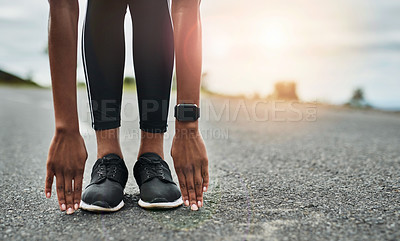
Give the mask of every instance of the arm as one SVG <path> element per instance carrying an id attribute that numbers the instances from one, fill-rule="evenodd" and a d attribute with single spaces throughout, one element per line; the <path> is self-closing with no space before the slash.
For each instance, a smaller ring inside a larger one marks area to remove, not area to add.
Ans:
<path id="1" fill-rule="evenodd" d="M 50 7 L 49 30 L 49 55 L 51 74 L 56 130 L 49 150 L 47 162 L 47 173 L 45 189 L 46 198 L 50 198 L 51 194 L 53 179 L 56 175 L 56 187 L 59 204 L 62 211 L 67 210 L 68 214 L 72 213 L 79 207 L 83 174 L 84 167 L 87 156 L 85 145 L 79 131 L 77 108 L 76 81 L 77 49 L 77 31 L 78 17 L 79 13 L 77 0 L 49 0 Z M 72 187 L 72 180 L 74 180 L 74 187 Z"/>
<path id="2" fill-rule="evenodd" d="M 173 0 L 172 11 L 172 15 L 174 26 L 174 33 L 176 60 L 177 84 L 177 103 L 190 103 L 199 105 L 200 101 L 200 87 L 202 60 L 201 32 L 200 7 L 200 0 Z M 185 205 L 190 205 L 193 211 L 203 206 L 203 192 L 207 190 L 209 182 L 208 171 L 208 160 L 205 145 L 198 128 L 198 121 L 192 122 L 182 122 L 176 121 L 176 130 L 171 153 L 179 181 L 182 195 Z"/>
<path id="3" fill-rule="evenodd" d="M 177 88 L 177 99 L 178 103 L 191 103 L 199 105 L 200 93 L 200 86 L 202 62 L 202 44 L 200 12 L 200 0 L 174 0 L 172 7 L 172 15 L 174 26 L 174 34 L 176 58 Z"/>

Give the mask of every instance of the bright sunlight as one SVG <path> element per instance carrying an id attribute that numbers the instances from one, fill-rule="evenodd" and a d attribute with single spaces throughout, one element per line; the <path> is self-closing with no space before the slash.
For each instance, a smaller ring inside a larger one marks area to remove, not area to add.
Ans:
<path id="1" fill-rule="evenodd" d="M 291 44 L 292 37 L 293 37 L 289 27 L 291 25 L 287 22 L 286 22 L 281 18 L 272 18 L 263 25 L 260 31 L 260 40 L 262 45 L 266 47 L 268 51 L 283 51 L 288 50 Z"/>

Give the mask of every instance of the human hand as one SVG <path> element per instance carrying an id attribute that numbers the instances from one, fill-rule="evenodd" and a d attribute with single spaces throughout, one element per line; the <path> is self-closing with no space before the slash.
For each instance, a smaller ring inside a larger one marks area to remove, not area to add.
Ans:
<path id="1" fill-rule="evenodd" d="M 171 151 L 171 155 L 173 159 L 176 173 L 178 177 L 183 200 L 186 206 L 190 205 L 192 210 L 198 210 L 198 208 L 203 207 L 203 192 L 207 191 L 209 183 L 208 163 L 208 159 L 204 142 L 199 130 L 197 128 L 193 129 L 177 129 L 173 141 Z"/>
<path id="2" fill-rule="evenodd" d="M 47 198 L 51 198 L 52 185 L 54 176 L 56 176 L 56 187 L 58 200 L 61 211 L 67 211 L 66 214 L 71 214 L 78 209 L 81 198 L 83 176 L 85 164 L 87 157 L 87 153 L 84 141 L 79 132 L 60 131 L 56 131 L 51 143 L 48 155 L 47 164 L 47 173 L 45 187 L 45 194 Z"/>

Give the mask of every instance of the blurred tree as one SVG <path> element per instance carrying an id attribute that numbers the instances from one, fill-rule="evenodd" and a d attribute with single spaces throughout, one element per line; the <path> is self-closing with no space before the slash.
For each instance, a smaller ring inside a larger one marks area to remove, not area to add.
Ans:
<path id="1" fill-rule="evenodd" d="M 17 76 L 4 71 L 0 70 L 0 83 L 13 84 L 17 85 L 20 84 L 33 86 L 40 87 L 36 83 L 31 80 L 31 76 L 30 78 L 28 74 L 28 78 L 30 79 L 24 79 Z"/>
<path id="2" fill-rule="evenodd" d="M 360 88 L 358 88 L 354 90 L 353 95 L 351 99 L 351 101 L 364 101 L 364 91 Z"/>
<path id="3" fill-rule="evenodd" d="M 86 82 L 84 82 L 78 81 L 77 83 L 77 87 L 80 88 L 86 88 Z"/>
<path id="4" fill-rule="evenodd" d="M 134 77 L 125 77 L 124 79 L 124 83 L 130 85 L 135 85 L 136 83 L 136 81 Z"/>
<path id="5" fill-rule="evenodd" d="M 365 99 L 364 92 L 362 88 L 356 88 L 353 92 L 352 96 L 350 100 L 346 105 L 353 107 L 360 108 L 366 108 L 371 107 L 367 102 Z"/>
<path id="6" fill-rule="evenodd" d="M 177 85 L 176 72 L 174 71 L 172 79 L 172 90 L 176 90 L 177 89 Z"/>

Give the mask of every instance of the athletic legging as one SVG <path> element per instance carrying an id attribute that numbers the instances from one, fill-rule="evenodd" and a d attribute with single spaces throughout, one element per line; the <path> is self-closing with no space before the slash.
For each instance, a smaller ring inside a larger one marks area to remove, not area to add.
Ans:
<path id="1" fill-rule="evenodd" d="M 89 0 L 83 34 L 83 59 L 92 118 L 92 125 L 95 130 L 102 130 L 120 127 L 121 122 L 120 118 L 125 57 L 124 20 L 128 5 L 131 13 L 133 26 L 133 56 L 139 107 L 140 129 L 148 132 L 161 133 L 166 131 L 174 56 L 173 33 L 168 0 Z"/>

